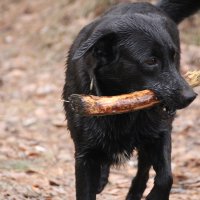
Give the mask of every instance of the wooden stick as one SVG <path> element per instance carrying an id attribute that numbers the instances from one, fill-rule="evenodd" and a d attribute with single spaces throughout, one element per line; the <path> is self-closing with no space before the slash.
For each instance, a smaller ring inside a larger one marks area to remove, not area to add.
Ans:
<path id="1" fill-rule="evenodd" d="M 155 95 L 153 91 L 148 90 L 144 90 L 142 91 L 134 92 L 132 93 L 115 96 L 103 96 L 97 97 L 99 96 L 88 95 L 72 94 L 69 98 L 69 103 L 73 109 L 76 113 L 81 115 L 88 116 L 111 115 L 123 113 L 149 108 L 159 103 L 159 101 Z M 188 72 L 185 76 L 186 81 L 188 82 L 191 87 L 193 87 L 200 86 L 200 71 L 194 71 L 192 72 Z"/>

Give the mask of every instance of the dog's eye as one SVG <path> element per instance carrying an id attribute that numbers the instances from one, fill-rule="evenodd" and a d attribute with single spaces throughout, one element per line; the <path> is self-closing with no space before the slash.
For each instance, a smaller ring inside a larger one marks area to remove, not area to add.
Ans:
<path id="1" fill-rule="evenodd" d="M 144 63 L 148 65 L 157 65 L 158 63 L 158 59 L 156 57 L 152 57 L 152 58 L 147 59 Z"/>

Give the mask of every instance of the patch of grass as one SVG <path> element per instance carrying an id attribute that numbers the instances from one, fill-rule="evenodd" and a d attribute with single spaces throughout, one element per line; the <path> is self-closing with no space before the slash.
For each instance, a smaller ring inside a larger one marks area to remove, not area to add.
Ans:
<path id="1" fill-rule="evenodd" d="M 36 161 L 24 160 L 7 160 L 5 161 L 0 161 L 0 169 L 8 170 L 12 170 L 20 172 L 22 172 L 32 169 L 38 169 L 39 165 L 37 165 Z"/>

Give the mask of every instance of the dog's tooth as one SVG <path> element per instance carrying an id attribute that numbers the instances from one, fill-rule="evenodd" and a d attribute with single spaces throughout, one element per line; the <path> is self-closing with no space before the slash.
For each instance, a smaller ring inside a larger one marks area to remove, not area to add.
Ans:
<path id="1" fill-rule="evenodd" d="M 167 108 L 165 107 L 163 107 L 163 111 L 166 112 L 167 110 Z"/>

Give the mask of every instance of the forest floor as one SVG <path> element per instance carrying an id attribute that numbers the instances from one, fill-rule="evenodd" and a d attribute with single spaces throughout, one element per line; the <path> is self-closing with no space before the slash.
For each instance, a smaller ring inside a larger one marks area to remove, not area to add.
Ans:
<path id="1" fill-rule="evenodd" d="M 5 0 L 0 2 L 0 128 L 0 200 L 22 200 L 26 199 L 43 200 L 75 200 L 74 179 L 74 147 L 66 125 L 61 99 L 62 88 L 64 83 L 64 73 L 67 50 L 80 29 L 104 9 L 105 5 L 98 5 L 88 0 L 78 0 L 74 1 L 66 0 L 47 0 L 28 1 L 24 0 Z M 179 112 L 175 121 L 172 135 L 173 139 L 172 165 L 174 178 L 174 183 L 170 200 L 200 200 L 200 98 L 198 97 L 189 107 Z M 182 43 L 182 68 L 184 72 L 190 69 L 200 69 L 200 23 L 199 16 L 195 16 L 186 21 L 180 26 Z M 112 169 L 108 184 L 102 194 L 98 195 L 98 200 L 120 200 L 124 199 L 132 178 L 136 172 L 137 161 L 135 152 L 133 159 L 119 169 Z M 151 174 L 146 195 L 152 186 L 154 174 L 151 170 Z M 200 93 L 200 88 L 195 90 Z"/>

